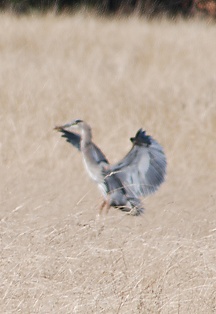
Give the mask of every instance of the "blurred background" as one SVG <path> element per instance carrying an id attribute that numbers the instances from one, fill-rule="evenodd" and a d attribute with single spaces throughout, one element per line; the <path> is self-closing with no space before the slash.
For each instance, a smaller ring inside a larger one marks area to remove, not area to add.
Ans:
<path id="1" fill-rule="evenodd" d="M 101 0 L 103 1 L 95 0 L 47 0 L 43 1 L 25 0 L 2 0 L 0 3 L 0 8 L 3 10 L 11 10 L 19 14 L 29 12 L 33 10 L 43 11 L 43 12 L 51 9 L 57 12 L 67 11 L 73 11 L 84 7 L 88 9 L 96 10 L 100 14 L 107 15 L 127 15 L 134 14 L 143 15 L 148 17 L 152 17 L 160 15 L 167 15 L 173 17 L 177 15 L 188 16 L 209 16 L 215 19 L 216 15 L 216 0 L 151 0 Z"/>

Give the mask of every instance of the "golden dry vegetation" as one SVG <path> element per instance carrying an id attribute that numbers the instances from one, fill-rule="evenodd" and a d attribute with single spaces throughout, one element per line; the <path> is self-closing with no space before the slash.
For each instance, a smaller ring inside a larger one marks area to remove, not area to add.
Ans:
<path id="1" fill-rule="evenodd" d="M 172 314 L 216 313 L 216 140 L 216 29 L 214 24 L 196 20 L 186 21 L 148 21 L 134 17 L 126 19 L 103 19 L 92 15 L 78 13 L 72 16 L 39 16 L 17 17 L 1 14 L 0 21 L 0 122 L 1 127 L 0 148 L 1 199 L 0 216 L 1 247 L 0 274 L 1 286 L 0 313 L 151 313 Z M 101 201 L 100 193 L 85 173 L 79 152 L 60 138 L 60 134 L 53 131 L 55 125 L 67 122 L 75 118 L 83 118 L 93 127 L 94 140 L 105 153 L 111 162 L 117 161 L 131 148 L 129 139 L 141 126 L 163 145 L 168 158 L 168 173 L 166 182 L 156 194 L 144 200 L 145 212 L 141 217 L 132 217 L 112 208 L 107 215 L 97 218 L 98 208 Z"/>

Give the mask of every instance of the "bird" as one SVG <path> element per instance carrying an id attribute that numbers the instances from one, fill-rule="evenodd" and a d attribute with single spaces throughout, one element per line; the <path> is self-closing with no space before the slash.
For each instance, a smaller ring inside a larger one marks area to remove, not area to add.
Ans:
<path id="1" fill-rule="evenodd" d="M 144 208 L 142 204 L 141 198 L 154 193 L 165 180 L 167 164 L 166 157 L 162 146 L 152 137 L 145 132 L 142 128 L 138 130 L 135 136 L 130 138 L 132 143 L 132 147 L 125 157 L 115 164 L 111 165 L 104 154 L 97 145 L 92 142 L 92 131 L 90 126 L 84 120 L 77 119 L 61 126 L 56 126 L 54 130 L 61 132 L 61 136 L 69 143 L 73 145 L 77 150 L 81 152 L 85 167 L 91 179 L 96 182 L 103 195 L 103 201 L 99 209 L 100 214 L 105 207 L 107 213 L 111 206 L 112 207 L 119 209 L 133 216 L 138 216 L 144 212 Z"/>

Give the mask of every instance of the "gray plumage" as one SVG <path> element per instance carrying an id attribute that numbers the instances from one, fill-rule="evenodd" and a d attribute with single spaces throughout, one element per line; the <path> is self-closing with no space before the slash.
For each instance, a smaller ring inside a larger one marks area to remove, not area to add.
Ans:
<path id="1" fill-rule="evenodd" d="M 80 151 L 81 151 L 86 168 L 90 176 L 98 185 L 104 197 L 104 201 L 101 207 L 101 211 L 105 205 L 107 209 L 111 206 L 116 207 L 133 215 L 138 215 L 143 212 L 143 207 L 140 198 L 155 192 L 164 180 L 166 172 L 166 158 L 162 146 L 150 136 L 146 135 L 146 132 L 141 129 L 136 133 L 135 137 L 131 138 L 132 143 L 132 147 L 128 154 L 119 162 L 111 166 L 107 159 L 100 149 L 92 142 L 92 135 L 90 126 L 82 120 L 75 120 L 67 124 L 54 128 L 61 132 L 63 137 Z M 75 133 L 65 129 L 70 128 L 78 128 L 80 134 Z"/>

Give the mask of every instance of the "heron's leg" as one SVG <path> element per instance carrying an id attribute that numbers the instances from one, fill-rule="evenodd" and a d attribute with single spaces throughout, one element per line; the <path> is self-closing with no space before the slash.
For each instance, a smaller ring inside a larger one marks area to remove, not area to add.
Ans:
<path id="1" fill-rule="evenodd" d="M 107 203 L 106 200 L 103 200 L 103 201 L 99 208 L 99 214 L 101 215 L 104 207 L 106 204 Z"/>
<path id="2" fill-rule="evenodd" d="M 111 207 L 109 201 L 107 201 L 105 207 L 105 213 L 108 214 L 110 207 Z"/>
<path id="3" fill-rule="evenodd" d="M 105 208 L 105 214 L 107 214 L 110 208 L 110 205 L 109 200 L 104 200 L 101 205 L 99 209 L 99 214 L 101 215 L 104 208 Z"/>

